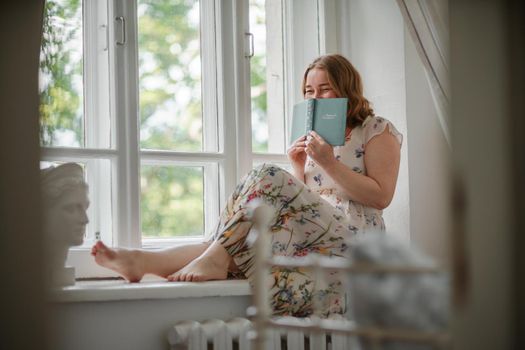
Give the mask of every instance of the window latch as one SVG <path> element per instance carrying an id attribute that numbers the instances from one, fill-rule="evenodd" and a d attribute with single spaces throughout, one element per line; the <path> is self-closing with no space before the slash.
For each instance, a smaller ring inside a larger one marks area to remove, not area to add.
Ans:
<path id="1" fill-rule="evenodd" d="M 250 32 L 244 34 L 248 37 L 249 43 L 249 50 L 248 54 L 245 54 L 245 57 L 248 58 L 252 58 L 254 55 L 255 54 L 254 49 L 254 37 L 253 33 L 248 33 Z"/>
<path id="2" fill-rule="evenodd" d="M 108 27 L 106 24 L 102 24 L 101 26 L 100 24 L 100 30 L 103 31 L 105 40 L 103 51 L 108 51 L 109 45 L 109 32 Z"/>
<path id="3" fill-rule="evenodd" d="M 120 22 L 121 28 L 121 40 L 117 40 L 116 43 L 118 45 L 125 45 L 126 41 L 126 30 L 125 19 L 123 16 L 119 16 L 114 19 L 118 22 Z"/>

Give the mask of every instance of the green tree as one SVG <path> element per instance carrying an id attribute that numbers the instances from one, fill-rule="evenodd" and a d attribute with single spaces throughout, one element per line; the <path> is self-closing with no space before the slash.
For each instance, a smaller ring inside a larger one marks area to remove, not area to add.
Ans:
<path id="1" fill-rule="evenodd" d="M 141 147 L 151 149 L 164 149 L 182 151 L 200 151 L 202 147 L 202 116 L 200 54 L 199 39 L 199 20 L 189 14 L 198 13 L 200 2 L 185 0 L 141 0 L 138 7 L 139 13 L 138 43 L 139 47 L 140 118 L 141 132 Z M 190 96 L 185 99 L 180 98 L 182 94 Z"/>
<path id="2" fill-rule="evenodd" d="M 174 167 L 142 166 L 142 188 L 143 194 L 141 204 L 141 214 L 143 232 L 145 236 L 167 237 L 185 235 L 197 235 L 202 234 L 204 228 L 203 197 L 203 176 L 202 169 L 197 167 Z"/>
<path id="3" fill-rule="evenodd" d="M 139 20 L 138 24 L 140 104 L 141 148 L 183 151 L 202 151 L 202 115 L 199 22 L 199 2 L 184 0 L 141 0 L 138 4 Z M 201 234 L 204 229 L 203 174 L 202 169 L 190 167 L 154 166 L 143 166 L 141 172 L 141 209 L 142 231 L 145 236 L 167 237 L 172 236 Z"/>
<path id="4" fill-rule="evenodd" d="M 250 59 L 251 73 L 250 71 L 251 87 L 252 117 L 252 148 L 254 152 L 268 152 L 268 142 L 267 138 L 259 138 L 256 131 L 264 127 L 268 133 L 267 110 L 267 93 L 266 70 L 266 40 L 265 36 L 266 26 L 266 21 L 265 0 L 250 0 L 250 30 L 255 32 L 264 39 L 259 41 L 260 45 L 255 48 L 255 55 Z"/>
<path id="5" fill-rule="evenodd" d="M 76 60 L 74 56 L 78 51 L 82 52 L 82 44 L 81 40 L 82 22 L 77 20 L 81 17 L 82 10 L 81 2 L 77 0 L 47 0 L 45 6 L 44 13 L 42 42 L 40 66 L 40 136 L 41 144 L 45 146 L 63 145 L 58 138 L 59 132 L 69 131 L 74 134 L 74 142 L 67 146 L 74 146 L 83 145 L 82 89 L 75 86 L 75 79 L 81 81 L 82 73 L 82 60 Z"/>

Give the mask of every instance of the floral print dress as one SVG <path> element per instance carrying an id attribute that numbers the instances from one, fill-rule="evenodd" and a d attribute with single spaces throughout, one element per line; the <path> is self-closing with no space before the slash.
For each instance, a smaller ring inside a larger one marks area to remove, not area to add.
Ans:
<path id="1" fill-rule="evenodd" d="M 321 167 L 309 158 L 306 163 L 305 172 L 305 177 L 306 185 L 321 196 L 333 206 L 343 212 L 352 224 L 352 230 L 356 233 L 360 232 L 363 233 L 367 230 L 374 229 L 385 230 L 385 225 L 382 216 L 382 210 L 366 206 L 354 201 L 346 195 L 339 185 L 332 180 Z M 389 132 L 394 135 L 400 144 L 402 143 L 402 136 L 392 124 L 392 123 L 382 117 L 370 116 L 364 121 L 362 126 L 354 128 L 347 137 L 344 146 L 334 147 L 334 154 L 337 160 L 342 162 L 356 172 L 365 175 L 367 175 L 364 159 L 365 150 L 368 143 L 373 137 L 382 133 L 388 128 Z"/>
<path id="2" fill-rule="evenodd" d="M 262 201 L 273 208 L 273 218 L 270 229 L 271 233 L 273 254 L 291 257 L 299 257 L 314 253 L 329 256 L 347 257 L 348 241 L 357 234 L 364 233 L 369 229 L 384 229 L 384 224 L 380 210 L 364 206 L 351 200 L 331 178 L 314 162 L 308 158 L 305 167 L 305 184 L 283 169 L 273 165 L 265 164 L 254 169 L 243 178 L 229 199 L 220 217 L 216 232 L 212 235 L 212 240 L 219 241 L 233 258 L 240 271 L 249 279 L 253 278 L 254 266 L 254 250 L 245 243 L 252 225 L 248 215 L 255 201 Z M 273 311 L 275 315 L 289 315 L 299 317 L 305 317 L 312 314 L 314 303 L 317 310 L 321 308 L 321 315 L 326 317 L 332 314 L 341 314 L 346 312 L 346 297 L 337 273 L 333 272 L 323 281 L 316 281 L 313 270 L 301 268 L 273 268 L 268 280 Z M 366 175 L 364 160 L 366 145 L 370 139 L 388 129 L 401 143 L 402 137 L 392 124 L 383 118 L 370 116 L 366 119 L 362 126 L 354 128 L 346 140 L 345 145 L 333 148 L 335 157 L 355 171 Z"/>

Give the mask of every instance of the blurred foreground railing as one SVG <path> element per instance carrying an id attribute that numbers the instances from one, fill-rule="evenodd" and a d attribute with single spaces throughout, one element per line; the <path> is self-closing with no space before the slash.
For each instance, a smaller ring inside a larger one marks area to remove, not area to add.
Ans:
<path id="1" fill-rule="evenodd" d="M 285 317 L 273 317 L 269 302 L 269 289 L 266 282 L 272 267 L 297 268 L 310 268 L 314 269 L 317 282 L 325 280 L 324 270 L 336 270 L 344 272 L 348 275 L 369 274 L 402 274 L 406 275 L 435 274 L 443 273 L 442 269 L 432 267 L 394 266 L 351 263 L 349 259 L 324 257 L 312 254 L 306 257 L 294 258 L 279 256 L 272 256 L 271 239 L 269 231 L 269 225 L 272 218 L 270 208 L 261 205 L 254 210 L 253 218 L 256 237 L 255 244 L 257 268 L 255 272 L 254 289 L 254 306 L 248 311 L 254 322 L 254 332 L 255 350 L 261 350 L 271 348 L 267 342 L 273 342 L 270 330 L 277 329 L 281 331 L 285 329 L 296 330 L 313 334 L 319 333 L 328 334 L 342 334 L 358 338 L 366 343 L 366 349 L 382 349 L 384 342 L 403 342 L 429 346 L 428 349 L 445 349 L 450 343 L 449 333 L 445 331 L 425 331 L 389 328 L 376 326 L 360 326 L 356 322 L 342 318 L 336 319 L 324 319 L 320 317 L 319 305 L 314 303 L 313 316 L 307 318 Z M 361 349 L 359 342 L 355 341 L 348 349 Z M 346 289 L 351 293 L 348 284 L 348 277 L 346 283 Z M 310 343 L 310 349 L 317 349 L 314 344 Z M 325 348 L 324 343 L 319 345 Z"/>

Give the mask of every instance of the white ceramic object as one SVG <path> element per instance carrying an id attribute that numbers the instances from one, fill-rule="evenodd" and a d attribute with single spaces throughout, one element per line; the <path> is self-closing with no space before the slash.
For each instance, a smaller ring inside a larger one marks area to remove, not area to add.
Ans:
<path id="1" fill-rule="evenodd" d="M 86 212 L 89 205 L 88 194 L 88 187 L 84 179 L 83 169 L 77 163 L 66 163 L 56 167 L 52 167 L 41 170 L 41 184 L 43 204 L 45 243 L 48 272 L 51 286 L 63 286 L 75 284 L 75 272 L 73 267 L 64 267 L 69 248 L 83 244 L 86 226 L 89 221 Z"/>

